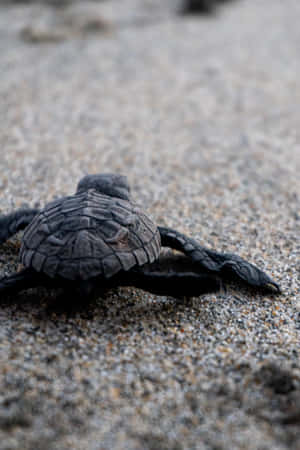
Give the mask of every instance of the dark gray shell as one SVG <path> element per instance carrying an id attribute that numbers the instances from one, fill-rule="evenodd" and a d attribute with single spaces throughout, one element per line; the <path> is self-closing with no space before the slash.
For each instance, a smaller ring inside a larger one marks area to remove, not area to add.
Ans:
<path id="1" fill-rule="evenodd" d="M 160 235 L 154 223 L 139 210 L 137 206 L 128 201 L 104 195 L 94 190 L 89 190 L 83 193 L 57 200 L 50 203 L 41 211 L 27 228 L 24 234 L 20 255 L 23 265 L 44 273 L 51 277 L 59 276 L 72 280 L 78 279 L 85 280 L 102 274 L 107 279 L 122 270 L 126 271 L 134 266 L 152 262 L 158 258 L 160 251 Z"/>

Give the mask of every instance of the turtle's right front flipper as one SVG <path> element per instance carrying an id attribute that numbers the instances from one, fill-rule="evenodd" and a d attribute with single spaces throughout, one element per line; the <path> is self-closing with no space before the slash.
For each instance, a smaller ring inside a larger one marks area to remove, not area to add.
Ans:
<path id="1" fill-rule="evenodd" d="M 163 227 L 158 227 L 161 237 L 162 246 L 170 247 L 182 252 L 193 260 L 201 269 L 218 276 L 225 280 L 235 279 L 240 280 L 249 285 L 259 288 L 265 288 L 270 290 L 275 293 L 281 293 L 279 285 L 269 277 L 266 273 L 237 255 L 228 253 L 220 253 L 202 246 L 195 240 L 175 230 Z"/>
<path id="2" fill-rule="evenodd" d="M 2 244 L 16 233 L 21 230 L 27 227 L 29 224 L 39 212 L 39 210 L 34 208 L 22 208 L 12 213 L 5 215 L 0 216 L 0 244 Z"/>

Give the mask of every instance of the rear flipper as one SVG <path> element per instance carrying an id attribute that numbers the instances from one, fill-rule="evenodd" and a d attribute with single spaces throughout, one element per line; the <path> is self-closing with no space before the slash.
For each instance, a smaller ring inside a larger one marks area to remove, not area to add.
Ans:
<path id="1" fill-rule="evenodd" d="M 46 284 L 45 283 L 44 277 L 33 270 L 27 268 L 20 271 L 4 277 L 0 281 L 0 297 L 17 293 L 23 290 L 39 286 Z"/>
<path id="2" fill-rule="evenodd" d="M 23 208 L 16 211 L 10 214 L 0 216 L 0 245 L 7 240 L 16 233 L 21 230 L 27 227 L 34 217 L 39 213 L 38 209 Z"/>
<path id="3" fill-rule="evenodd" d="M 153 264 L 146 265 L 142 267 L 135 268 L 127 272 L 122 273 L 116 276 L 115 285 L 133 286 L 157 295 L 164 295 L 171 296 L 178 298 L 199 296 L 206 293 L 215 292 L 219 290 L 221 286 L 221 281 L 217 276 L 205 273 L 197 273 L 194 269 L 195 264 L 191 263 L 189 259 L 183 256 L 179 257 L 165 255 Z"/>
<path id="4" fill-rule="evenodd" d="M 162 245 L 178 250 L 182 252 L 189 257 L 204 271 L 208 273 L 215 274 L 226 280 L 237 279 L 255 287 L 259 287 L 269 289 L 276 293 L 280 293 L 280 286 L 272 280 L 268 275 L 255 266 L 249 263 L 237 255 L 228 253 L 224 254 L 202 247 L 198 242 L 174 230 L 167 228 L 159 227 L 159 231 L 161 236 Z"/>
<path id="5" fill-rule="evenodd" d="M 169 273 L 165 274 L 158 272 L 153 272 L 139 271 L 139 273 L 135 273 L 134 279 L 131 279 L 130 285 L 132 285 L 143 290 L 150 292 L 157 295 L 162 295 L 171 296 L 175 298 L 192 297 L 197 297 L 204 294 L 218 291 L 220 288 L 220 281 L 215 277 L 208 275 L 199 274 L 191 272 L 181 273 Z"/>

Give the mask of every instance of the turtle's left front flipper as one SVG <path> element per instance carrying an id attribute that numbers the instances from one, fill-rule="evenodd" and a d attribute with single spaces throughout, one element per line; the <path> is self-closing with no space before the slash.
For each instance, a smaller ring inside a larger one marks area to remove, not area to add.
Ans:
<path id="1" fill-rule="evenodd" d="M 23 208 L 7 215 L 0 215 L 0 244 L 2 244 L 16 233 L 21 230 L 27 227 L 29 224 L 39 212 L 39 210 L 34 208 Z"/>
<path id="2" fill-rule="evenodd" d="M 268 275 L 252 264 L 243 259 L 237 255 L 228 253 L 224 254 L 202 247 L 197 241 L 182 234 L 175 230 L 162 227 L 158 227 L 161 237 L 162 246 L 173 248 L 182 252 L 189 257 L 203 269 L 210 273 L 215 273 L 225 280 L 238 279 L 243 281 L 252 286 L 256 287 L 269 289 L 276 293 L 280 293 L 280 286 L 272 280 Z"/>

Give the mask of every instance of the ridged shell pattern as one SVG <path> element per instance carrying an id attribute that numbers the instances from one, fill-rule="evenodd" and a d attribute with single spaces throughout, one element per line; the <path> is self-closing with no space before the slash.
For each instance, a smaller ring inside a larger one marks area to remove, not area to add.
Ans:
<path id="1" fill-rule="evenodd" d="M 128 201 L 104 195 L 94 190 L 88 191 L 51 202 L 38 214 L 27 228 L 24 234 L 20 255 L 21 261 L 25 267 L 32 267 L 39 272 L 43 272 L 51 277 L 59 276 L 72 280 L 84 280 L 101 275 L 108 279 L 121 270 L 127 271 L 134 266 L 152 262 L 158 258 L 160 251 L 160 236 L 156 226 L 136 205 Z"/>

